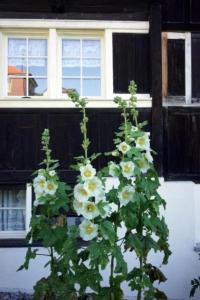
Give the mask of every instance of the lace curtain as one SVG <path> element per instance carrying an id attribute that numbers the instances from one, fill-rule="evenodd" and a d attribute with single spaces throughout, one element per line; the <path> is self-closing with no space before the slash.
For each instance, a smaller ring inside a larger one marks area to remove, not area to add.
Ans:
<path id="1" fill-rule="evenodd" d="M 25 190 L 4 190 L 0 191 L 0 231 L 24 231 L 25 229 L 25 215 L 26 197 Z"/>

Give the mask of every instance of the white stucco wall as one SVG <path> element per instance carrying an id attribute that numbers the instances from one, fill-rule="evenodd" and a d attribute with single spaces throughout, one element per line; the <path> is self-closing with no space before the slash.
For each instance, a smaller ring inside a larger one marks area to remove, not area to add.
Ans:
<path id="1" fill-rule="evenodd" d="M 167 207 L 164 213 L 170 232 L 169 242 L 171 247 L 172 253 L 168 265 L 161 268 L 169 280 L 160 286 L 167 294 L 170 299 L 189 300 L 190 283 L 191 279 L 200 275 L 200 263 L 198 259 L 198 254 L 193 251 L 196 242 L 200 242 L 200 185 L 196 185 L 191 182 L 163 182 L 161 179 L 161 186 L 160 190 L 161 194 L 167 201 Z M 36 281 L 43 276 L 47 275 L 48 271 L 42 267 L 45 263 L 44 259 L 41 257 L 32 263 L 30 269 L 27 271 L 16 272 L 16 269 L 22 264 L 26 250 L 25 248 L 0 248 L 0 289 L 5 288 L 31 290 Z M 150 259 L 152 263 L 159 266 L 161 261 L 161 255 L 152 253 Z M 125 254 L 130 267 L 137 263 L 135 257 L 131 254 Z M 131 296 L 131 292 L 125 284 L 124 289 L 126 295 Z M 106 284 L 108 277 L 107 270 L 104 274 L 104 281 Z M 197 296 L 195 300 L 200 299 Z"/>

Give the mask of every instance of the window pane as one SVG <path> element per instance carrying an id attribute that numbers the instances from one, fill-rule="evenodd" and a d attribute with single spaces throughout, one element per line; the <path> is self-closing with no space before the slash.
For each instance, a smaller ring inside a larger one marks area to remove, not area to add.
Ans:
<path id="1" fill-rule="evenodd" d="M 0 193 L 0 209 L 4 207 L 20 207 L 22 208 L 26 206 L 26 194 L 25 190 L 1 190 Z"/>
<path id="2" fill-rule="evenodd" d="M 25 229 L 25 210 L 18 209 L 6 210 L 1 210 L 0 208 L 0 231 L 24 231 Z"/>
<path id="3" fill-rule="evenodd" d="M 47 93 L 47 79 L 31 78 L 29 78 L 29 86 L 28 88 L 29 92 L 29 96 L 45 96 Z"/>
<path id="4" fill-rule="evenodd" d="M 67 220 L 68 226 L 79 225 L 83 220 L 83 218 L 81 217 L 68 217 Z"/>
<path id="5" fill-rule="evenodd" d="M 18 58 L 11 58 L 9 59 L 8 60 L 8 75 L 17 76 L 19 75 L 20 76 L 26 75 L 26 59 Z"/>
<path id="6" fill-rule="evenodd" d="M 67 93 L 67 90 L 70 89 L 75 89 L 80 95 L 80 79 L 63 79 L 62 84 L 62 93 Z"/>
<path id="7" fill-rule="evenodd" d="M 83 57 L 86 58 L 100 58 L 100 41 L 98 40 L 83 40 L 82 46 L 83 48 Z"/>
<path id="8" fill-rule="evenodd" d="M 76 59 L 63 59 L 62 64 L 62 75 L 65 76 L 80 76 L 80 60 Z"/>
<path id="9" fill-rule="evenodd" d="M 83 76 L 94 76 L 99 77 L 100 75 L 100 60 L 85 60 L 84 58 L 83 63 Z"/>
<path id="10" fill-rule="evenodd" d="M 29 65 L 28 70 L 29 76 L 46 76 L 47 74 L 47 59 L 33 59 L 33 58 L 28 60 L 28 67 Z"/>
<path id="11" fill-rule="evenodd" d="M 69 58 L 74 57 L 74 58 L 79 57 L 80 57 L 80 40 L 68 39 L 66 39 L 62 41 L 62 56 L 65 57 Z"/>
<path id="12" fill-rule="evenodd" d="M 184 96 L 185 94 L 185 40 L 178 39 L 176 40 L 168 40 L 168 95 L 171 96 Z"/>
<path id="13" fill-rule="evenodd" d="M 83 82 L 83 96 L 100 96 L 101 94 L 101 83 L 100 79 L 84 79 Z"/>
<path id="14" fill-rule="evenodd" d="M 47 40 L 43 39 L 29 39 L 28 42 L 28 55 L 30 56 L 34 56 L 38 57 L 47 56 Z"/>
<path id="15" fill-rule="evenodd" d="M 18 38 L 9 38 L 8 41 L 8 55 L 13 57 L 22 56 L 26 56 L 26 39 Z"/>
<path id="16" fill-rule="evenodd" d="M 26 96 L 26 78 L 8 78 L 8 95 L 11 96 Z"/>

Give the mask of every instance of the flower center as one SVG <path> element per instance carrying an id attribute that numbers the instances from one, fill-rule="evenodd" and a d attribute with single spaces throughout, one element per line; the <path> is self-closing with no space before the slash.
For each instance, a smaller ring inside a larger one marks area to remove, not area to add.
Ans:
<path id="1" fill-rule="evenodd" d="M 92 174 L 90 170 L 86 170 L 84 173 L 84 176 L 87 177 L 91 177 Z"/>
<path id="2" fill-rule="evenodd" d="M 86 190 L 82 188 L 80 190 L 80 194 L 83 196 L 87 196 L 88 195 Z"/>
<path id="3" fill-rule="evenodd" d="M 124 192 L 123 193 L 123 197 L 126 201 L 129 197 L 129 193 L 130 192 L 126 191 Z"/>
<path id="4" fill-rule="evenodd" d="M 54 186 L 52 183 L 49 183 L 48 185 L 48 189 L 51 190 L 53 190 Z"/>
<path id="5" fill-rule="evenodd" d="M 144 168 L 145 166 L 145 161 L 144 160 L 140 160 L 138 163 L 140 168 Z"/>
<path id="6" fill-rule="evenodd" d="M 124 167 L 124 171 L 125 173 L 129 173 L 131 168 L 129 167 L 131 166 L 125 165 Z"/>
<path id="7" fill-rule="evenodd" d="M 87 207 L 87 211 L 90 212 L 94 212 L 95 210 L 95 206 L 92 204 L 88 204 Z"/>
<path id="8" fill-rule="evenodd" d="M 142 137 L 138 139 L 138 144 L 142 146 L 145 144 L 145 139 Z"/>
<path id="9" fill-rule="evenodd" d="M 95 182 L 91 182 L 88 184 L 88 188 L 93 191 L 96 189 L 96 183 Z"/>
<path id="10" fill-rule="evenodd" d="M 122 151 L 125 152 L 126 152 L 127 148 L 127 146 L 126 145 L 122 145 Z"/>
<path id="11" fill-rule="evenodd" d="M 45 184 L 45 182 L 46 181 L 42 180 L 39 182 L 39 186 L 42 188 L 44 188 Z"/>
<path id="12" fill-rule="evenodd" d="M 91 234 L 94 230 L 94 228 L 90 225 L 88 225 L 85 229 L 85 230 L 87 234 Z"/>

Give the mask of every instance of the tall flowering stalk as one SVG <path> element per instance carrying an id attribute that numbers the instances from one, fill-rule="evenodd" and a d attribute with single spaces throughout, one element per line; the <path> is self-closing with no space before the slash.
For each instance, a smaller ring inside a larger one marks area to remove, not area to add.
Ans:
<path id="1" fill-rule="evenodd" d="M 62 300 L 66 299 L 75 299 L 76 292 L 75 289 L 74 267 L 78 258 L 77 255 L 77 228 L 74 226 L 68 227 L 67 220 L 67 212 L 69 211 L 70 201 L 68 196 L 70 188 L 65 183 L 60 181 L 57 171 L 58 164 L 57 160 L 52 159 L 51 150 L 49 147 L 50 139 L 49 130 L 45 129 L 42 135 L 42 150 L 44 154 L 44 159 L 40 165 L 42 167 L 34 173 L 35 177 L 33 181 L 33 185 L 35 196 L 34 206 L 30 226 L 30 231 L 27 236 L 27 242 L 39 242 L 44 250 L 28 248 L 24 264 L 18 270 L 28 269 L 30 260 L 43 255 L 47 260 L 45 267 L 50 266 L 50 273 L 47 278 L 43 278 L 37 282 L 34 288 L 34 299 Z"/>
<path id="2" fill-rule="evenodd" d="M 88 119 L 86 115 L 86 105 L 87 103 L 85 99 L 80 99 L 78 94 L 72 91 L 69 95 L 75 106 L 81 110 L 82 116 L 82 120 L 80 124 L 80 128 L 83 136 L 82 146 L 84 155 L 77 158 L 77 163 L 74 167 L 80 174 L 77 179 L 77 183 L 74 188 L 74 200 L 73 205 L 76 213 L 84 219 L 79 226 L 79 232 L 80 236 L 83 240 L 88 242 L 87 247 L 83 248 L 79 255 L 83 261 L 89 260 L 89 268 L 87 269 L 84 263 L 85 281 L 80 282 L 80 277 L 78 282 L 81 286 L 80 292 L 84 292 L 87 287 L 91 287 L 96 293 L 95 300 L 100 300 L 104 299 L 109 300 L 121 300 L 123 294 L 119 284 L 125 279 L 127 271 L 127 267 L 122 255 L 121 250 L 118 244 L 118 239 L 117 228 L 120 222 L 116 213 L 113 209 L 112 192 L 106 190 L 105 184 L 105 180 L 103 172 L 97 172 L 92 163 L 99 154 L 94 154 L 89 157 L 88 154 L 88 149 L 90 142 L 87 133 L 87 127 Z M 111 263 L 110 286 L 106 287 L 101 287 L 101 283 L 102 279 L 100 271 L 106 268 L 110 261 Z M 92 279 L 90 274 L 94 275 Z M 113 274 L 116 273 L 116 278 Z"/>
<path id="3" fill-rule="evenodd" d="M 159 269 L 148 262 L 148 257 L 151 250 L 163 252 L 164 256 L 163 260 L 163 264 L 167 263 L 170 252 L 168 242 L 168 229 L 164 219 L 160 213 L 160 208 L 165 206 L 165 202 L 158 193 L 159 179 L 153 164 L 153 159 L 152 155 L 153 151 L 150 147 L 150 133 L 143 130 L 146 123 L 138 123 L 138 112 L 136 108 L 137 99 L 136 94 L 137 87 L 133 81 L 129 86 L 130 98 L 128 102 L 119 97 L 115 97 L 115 102 L 122 111 L 123 122 L 118 131 L 115 139 L 116 149 L 111 153 L 118 158 L 117 162 L 109 162 L 109 174 L 118 178 L 119 184 L 116 191 L 120 204 L 120 210 L 121 221 L 125 223 L 126 231 L 124 238 L 124 246 L 126 251 L 134 251 L 139 261 L 138 267 L 134 267 L 128 274 L 127 279 L 132 290 L 137 291 L 137 299 L 139 300 L 143 298 L 147 300 L 154 299 L 167 299 L 163 292 L 154 287 L 154 281 L 164 282 L 167 279 Z"/>

